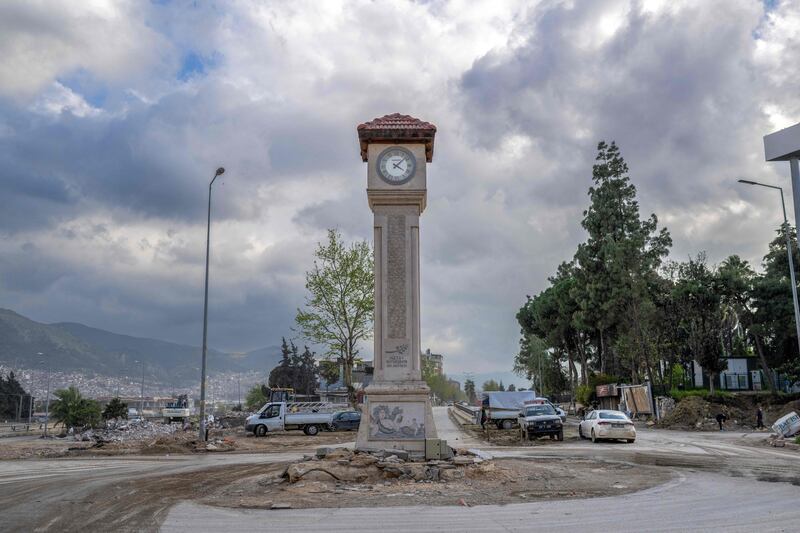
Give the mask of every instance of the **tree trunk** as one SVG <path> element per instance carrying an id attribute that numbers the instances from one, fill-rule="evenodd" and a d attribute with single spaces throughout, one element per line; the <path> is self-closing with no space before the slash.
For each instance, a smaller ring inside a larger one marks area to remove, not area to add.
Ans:
<path id="1" fill-rule="evenodd" d="M 587 348 L 585 340 L 581 338 L 580 356 L 581 358 L 581 381 L 583 385 L 588 386 L 588 373 Z"/>
<path id="2" fill-rule="evenodd" d="M 600 372 L 604 374 L 606 373 L 606 357 L 604 341 L 604 333 L 602 329 L 599 332 L 599 337 L 600 342 L 598 355 L 600 360 Z"/>
<path id="3" fill-rule="evenodd" d="M 352 369 L 354 356 L 349 346 L 343 358 L 343 382 L 347 390 L 349 404 L 354 408 L 356 407 L 356 401 L 355 390 L 352 384 Z"/>
<path id="4" fill-rule="evenodd" d="M 776 392 L 775 388 L 774 377 L 771 370 L 768 365 L 763 350 L 763 346 L 760 338 L 756 333 L 751 333 L 753 336 L 759 357 L 760 364 L 765 375 L 769 389 L 772 393 Z"/>
<path id="5" fill-rule="evenodd" d="M 715 380 L 717 373 L 710 373 L 708 374 L 709 378 L 709 390 L 711 395 L 715 394 Z"/>

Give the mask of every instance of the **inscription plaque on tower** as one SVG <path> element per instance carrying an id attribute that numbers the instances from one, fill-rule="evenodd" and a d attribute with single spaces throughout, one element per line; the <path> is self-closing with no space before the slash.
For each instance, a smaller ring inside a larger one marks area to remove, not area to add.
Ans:
<path id="1" fill-rule="evenodd" d="M 367 388 L 356 447 L 365 450 L 395 448 L 424 453 L 426 439 L 437 438 L 426 382 L 422 379 L 420 357 L 419 219 L 426 206 L 426 164 L 432 161 L 436 126 L 407 115 L 393 114 L 378 118 L 357 127 L 362 159 L 367 165 L 367 196 L 374 218 L 375 301 L 374 334 L 374 380 Z"/>

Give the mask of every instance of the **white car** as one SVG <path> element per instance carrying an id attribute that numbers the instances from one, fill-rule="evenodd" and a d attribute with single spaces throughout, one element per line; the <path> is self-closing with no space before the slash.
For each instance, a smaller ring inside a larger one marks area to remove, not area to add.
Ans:
<path id="1" fill-rule="evenodd" d="M 616 439 L 625 440 L 629 443 L 633 443 L 636 438 L 636 431 L 633 423 L 624 412 L 609 410 L 595 410 L 588 413 L 579 424 L 578 430 L 580 438 L 591 438 L 592 442 L 596 442 L 605 439 Z"/>

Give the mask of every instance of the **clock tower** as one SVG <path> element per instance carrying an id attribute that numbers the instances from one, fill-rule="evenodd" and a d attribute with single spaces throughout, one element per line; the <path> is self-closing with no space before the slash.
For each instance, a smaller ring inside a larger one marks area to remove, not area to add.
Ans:
<path id="1" fill-rule="evenodd" d="M 367 163 L 367 198 L 374 217 L 374 262 L 375 284 L 374 337 L 374 380 L 366 389 L 366 396 L 356 447 L 364 450 L 401 449 L 425 454 L 427 440 L 437 440 L 427 385 L 422 378 L 420 340 L 420 274 L 419 261 L 420 217 L 426 206 L 426 164 L 432 161 L 436 126 L 407 115 L 391 114 L 359 125 L 357 129 L 362 160 Z"/>

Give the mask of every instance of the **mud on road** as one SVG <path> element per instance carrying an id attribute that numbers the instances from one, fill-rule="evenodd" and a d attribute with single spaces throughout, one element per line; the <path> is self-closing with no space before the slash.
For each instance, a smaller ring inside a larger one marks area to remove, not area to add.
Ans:
<path id="1" fill-rule="evenodd" d="M 337 482 L 333 480 L 305 480 L 292 484 L 282 478 L 287 463 L 234 465 L 210 468 L 184 473 L 146 477 L 110 483 L 75 500 L 60 501 L 52 505 L 36 520 L 35 528 L 69 531 L 157 531 L 171 506 L 181 501 L 191 501 L 220 507 L 269 509 L 276 504 L 287 504 L 294 508 L 354 507 L 424 505 L 481 505 L 626 494 L 661 484 L 671 479 L 672 473 L 663 469 L 587 459 L 550 459 L 543 461 L 500 459 L 469 467 L 463 480 L 446 482 L 420 483 L 409 480 L 375 480 L 359 483 Z"/>
<path id="2" fill-rule="evenodd" d="M 131 439 L 121 442 L 106 443 L 98 446 L 93 442 L 81 442 L 69 437 L 48 439 L 24 438 L 12 438 L 0 440 L 0 460 L 7 460 L 37 458 L 94 457 L 134 455 L 175 455 L 212 452 L 245 453 L 261 452 L 266 453 L 275 453 L 302 450 L 314 450 L 317 446 L 347 443 L 355 440 L 355 432 L 322 432 L 315 436 L 307 436 L 301 431 L 291 431 L 272 434 L 259 438 L 247 433 L 241 427 L 222 430 L 214 430 L 210 433 L 209 441 L 218 443 L 214 449 L 207 449 L 205 443 L 199 443 L 196 433 L 179 431 L 174 434 L 144 439 Z"/>
<path id="3" fill-rule="evenodd" d="M 464 478 L 445 482 L 421 482 L 410 479 L 370 479 L 360 483 L 337 481 L 321 476 L 292 484 L 280 477 L 280 472 L 265 473 L 241 479 L 202 499 L 201 503 L 224 507 L 257 508 L 268 509 L 273 504 L 287 504 L 295 508 L 323 508 L 424 505 L 429 506 L 506 504 L 540 500 L 582 498 L 619 495 L 646 489 L 666 482 L 672 478 L 672 473 L 663 469 L 590 459 L 550 459 L 539 461 L 520 459 L 497 459 L 465 468 Z"/>

